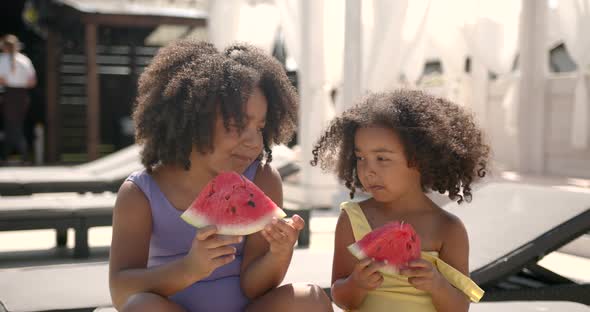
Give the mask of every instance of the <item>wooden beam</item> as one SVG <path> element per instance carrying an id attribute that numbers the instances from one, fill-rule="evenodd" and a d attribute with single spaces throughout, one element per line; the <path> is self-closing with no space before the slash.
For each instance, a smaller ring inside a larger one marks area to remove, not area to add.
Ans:
<path id="1" fill-rule="evenodd" d="M 86 89 L 87 87 L 87 109 L 86 113 L 87 119 L 87 146 L 88 160 L 93 160 L 98 158 L 98 146 L 100 142 L 100 107 L 98 66 L 96 62 L 97 51 L 97 28 L 96 24 L 85 24 L 85 47 L 87 74 Z"/>
<path id="2" fill-rule="evenodd" d="M 139 15 L 117 14 L 89 14 L 87 13 L 83 15 L 83 22 L 97 25 L 114 26 L 154 26 L 154 27 L 165 24 L 172 25 L 182 25 L 194 27 L 206 27 L 206 17 L 198 18 L 181 17 L 171 16 L 157 16 Z"/>
<path id="3" fill-rule="evenodd" d="M 50 28 L 48 31 L 46 45 L 47 49 L 46 58 L 46 113 L 47 145 L 47 158 L 49 162 L 55 162 L 58 160 L 59 132 L 59 114 L 58 95 L 59 63 L 58 58 L 60 54 L 59 41 L 59 34 Z"/>

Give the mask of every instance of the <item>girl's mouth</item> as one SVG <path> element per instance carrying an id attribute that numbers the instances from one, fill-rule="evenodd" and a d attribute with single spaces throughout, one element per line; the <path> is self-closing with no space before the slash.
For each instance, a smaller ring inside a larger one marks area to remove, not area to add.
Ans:
<path id="1" fill-rule="evenodd" d="M 368 191 L 372 192 L 376 192 L 384 189 L 384 187 L 380 185 L 372 185 L 368 187 Z"/>
<path id="2" fill-rule="evenodd" d="M 234 154 L 231 156 L 241 162 L 247 163 L 251 163 L 252 162 L 251 158 L 250 158 L 246 156 L 238 155 Z"/>

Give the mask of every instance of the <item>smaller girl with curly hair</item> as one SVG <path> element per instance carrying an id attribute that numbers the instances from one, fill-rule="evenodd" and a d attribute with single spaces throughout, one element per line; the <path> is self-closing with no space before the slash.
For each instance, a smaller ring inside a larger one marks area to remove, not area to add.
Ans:
<path id="1" fill-rule="evenodd" d="M 460 107 L 446 100 L 428 95 L 420 91 L 400 90 L 394 92 L 371 94 L 357 106 L 346 111 L 331 123 L 314 148 L 312 165 L 320 164 L 322 168 L 334 170 L 350 191 L 351 200 L 358 187 L 372 196 L 361 202 L 345 202 L 341 204 L 342 211 L 336 225 L 332 277 L 332 294 L 334 302 L 344 309 L 375 312 L 386 311 L 409 311 L 413 312 L 432 311 L 468 311 L 469 300 L 478 301 L 483 294 L 482 290 L 468 278 L 468 237 L 464 226 L 458 218 L 438 206 L 425 195 L 429 190 L 445 193 L 457 202 L 471 201 L 471 183 L 484 176 L 490 148 L 485 144 L 482 132 L 475 124 L 473 118 Z M 421 238 L 422 244 L 421 258 L 410 263 L 397 274 L 386 274 L 379 271 L 386 264 L 367 259 L 359 261 L 347 250 L 348 246 L 361 239 L 365 234 L 392 221 L 401 221 L 411 224 Z"/>
<path id="2" fill-rule="evenodd" d="M 278 206 L 282 206 L 282 187 L 280 174 L 271 165 L 271 146 L 290 140 L 295 126 L 297 105 L 296 94 L 282 67 L 276 60 L 250 45 L 235 44 L 220 52 L 209 43 L 188 40 L 175 42 L 161 49 L 139 79 L 138 96 L 133 114 L 136 130 L 136 142 L 142 146 L 141 157 L 145 169 L 130 175 L 119 190 L 113 216 L 113 232 L 110 255 L 110 287 L 113 304 L 118 311 L 228 311 L 332 311 L 332 305 L 327 295 L 317 285 L 303 284 L 280 285 L 290 264 L 294 246 L 304 221 L 296 215 L 289 221 L 275 219 L 261 231 L 244 237 L 219 235 L 213 225 L 196 230 L 179 217 L 209 181 L 222 171 L 233 171 L 241 173 L 261 188 Z"/>

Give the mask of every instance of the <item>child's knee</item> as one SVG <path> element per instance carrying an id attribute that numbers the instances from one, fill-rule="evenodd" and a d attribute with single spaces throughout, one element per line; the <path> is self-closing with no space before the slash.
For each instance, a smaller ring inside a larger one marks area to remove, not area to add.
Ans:
<path id="1" fill-rule="evenodd" d="M 309 312 L 329 312 L 333 311 L 331 301 L 323 289 L 316 285 L 304 283 L 296 283 L 281 286 L 271 291 L 253 302 L 246 310 L 248 312 L 267 312 L 265 311 L 298 312 L 302 311 Z"/>
<path id="2" fill-rule="evenodd" d="M 184 310 L 180 306 L 161 296 L 155 294 L 149 293 L 138 293 L 129 297 L 128 299 L 121 309 L 121 312 L 155 312 L 164 311 L 183 312 Z"/>
<path id="3" fill-rule="evenodd" d="M 292 285 L 297 302 L 299 303 L 301 308 L 306 309 L 309 311 L 332 311 L 332 305 L 331 300 L 324 290 L 320 286 L 313 284 L 301 283 L 297 283 Z"/>

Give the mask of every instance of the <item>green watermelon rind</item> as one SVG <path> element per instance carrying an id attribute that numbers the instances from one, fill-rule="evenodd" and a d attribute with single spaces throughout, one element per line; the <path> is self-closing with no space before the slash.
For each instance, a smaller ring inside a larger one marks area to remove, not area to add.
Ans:
<path id="1" fill-rule="evenodd" d="M 226 235 L 249 235 L 257 232 L 263 229 L 268 224 L 269 224 L 274 217 L 281 219 L 286 217 L 286 213 L 277 206 L 276 209 L 266 215 L 261 217 L 258 221 L 246 225 L 242 224 L 234 224 L 230 225 L 216 224 L 218 230 L 217 234 Z M 187 210 L 180 216 L 183 220 L 197 228 L 200 228 L 214 224 L 205 217 L 192 210 Z"/>
<path id="2" fill-rule="evenodd" d="M 346 248 L 359 260 L 363 260 L 367 258 L 367 256 L 363 250 L 360 247 L 358 243 L 355 243 L 350 245 Z M 390 275 L 395 275 L 399 274 L 399 268 L 394 265 L 385 263 L 387 264 L 379 270 L 379 272 Z"/>
<path id="3" fill-rule="evenodd" d="M 207 219 L 207 218 L 202 216 L 195 213 L 189 209 L 188 209 L 183 213 L 182 212 L 181 217 L 184 221 L 197 228 L 200 228 L 208 225 L 211 224 Z"/>
<path id="4" fill-rule="evenodd" d="M 348 246 L 348 249 L 357 259 L 362 260 L 367 258 L 367 256 L 362 250 L 357 243 L 355 243 Z"/>

